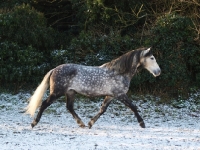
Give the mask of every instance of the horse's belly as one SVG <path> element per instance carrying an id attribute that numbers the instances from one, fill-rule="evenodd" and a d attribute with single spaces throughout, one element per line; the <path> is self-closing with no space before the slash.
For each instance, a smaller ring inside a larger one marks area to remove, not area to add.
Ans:
<path id="1" fill-rule="evenodd" d="M 102 96 L 113 96 L 113 93 L 107 91 L 105 92 L 97 90 L 90 89 L 92 90 L 86 89 L 88 90 L 76 90 L 77 93 L 87 96 L 91 97 Z"/>
<path id="2" fill-rule="evenodd" d="M 76 92 L 84 95 L 93 97 L 97 96 L 101 96 L 108 95 L 112 96 L 114 94 L 111 91 L 111 87 L 107 86 L 98 86 L 94 84 L 93 85 L 83 84 L 79 84 L 78 86 L 77 84 L 75 88 L 74 86 L 69 89 L 72 89 L 76 91 Z"/>

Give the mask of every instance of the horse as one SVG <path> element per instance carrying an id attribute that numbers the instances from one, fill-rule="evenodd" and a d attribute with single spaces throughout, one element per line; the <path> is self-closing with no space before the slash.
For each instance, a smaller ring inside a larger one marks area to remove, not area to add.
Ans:
<path id="1" fill-rule="evenodd" d="M 36 89 L 34 93 L 31 97 L 28 105 L 26 108 L 26 113 L 31 115 L 33 117 L 38 107 L 40 108 L 36 117 L 31 124 L 32 128 L 37 125 L 40 120 L 44 110 L 59 98 L 59 97 L 64 96 L 66 97 L 66 109 L 70 112 L 77 123 L 81 127 L 86 127 L 79 116 L 76 113 L 73 107 L 76 93 L 91 97 L 105 96 L 105 98 L 98 113 L 89 121 L 88 126 L 90 129 L 98 119 L 106 110 L 109 105 L 113 99 L 119 100 L 132 110 L 134 113 L 140 126 L 145 129 L 145 124 L 142 118 L 139 114 L 137 108 L 128 97 L 127 93 L 129 89 L 131 79 L 137 71 L 137 68 L 141 66 L 149 71 L 155 77 L 160 75 L 161 71 L 159 66 L 156 61 L 155 57 L 153 56 L 151 48 L 140 48 L 128 52 L 115 59 L 100 66 L 88 66 L 70 63 L 60 65 L 53 69 L 48 72 L 44 77 L 41 83 Z M 46 100 L 42 101 L 43 96 L 48 87 L 50 87 L 50 94 Z"/>

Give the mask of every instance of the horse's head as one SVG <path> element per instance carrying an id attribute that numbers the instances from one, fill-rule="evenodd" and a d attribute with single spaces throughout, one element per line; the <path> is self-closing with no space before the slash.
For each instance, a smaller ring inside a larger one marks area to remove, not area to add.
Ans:
<path id="1" fill-rule="evenodd" d="M 153 55 L 150 50 L 150 48 L 149 48 L 145 50 L 141 53 L 140 60 L 140 64 L 145 68 L 156 77 L 157 76 L 159 76 L 161 72 L 161 70 L 159 66 L 156 61 L 155 57 Z"/>

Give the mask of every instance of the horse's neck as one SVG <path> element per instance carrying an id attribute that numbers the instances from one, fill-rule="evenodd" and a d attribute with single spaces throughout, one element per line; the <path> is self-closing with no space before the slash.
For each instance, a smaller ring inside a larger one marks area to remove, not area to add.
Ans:
<path id="1" fill-rule="evenodd" d="M 133 76 L 134 76 L 137 71 L 137 69 L 140 65 L 140 63 L 136 63 L 138 64 L 133 65 L 131 71 L 127 73 L 124 74 L 124 75 L 129 77 L 130 79 L 131 80 Z M 108 65 L 109 65 L 110 62 L 104 64 L 98 67 L 102 68 L 106 68 L 109 69 Z"/>
<path id="2" fill-rule="evenodd" d="M 137 71 L 137 69 L 140 65 L 140 63 L 136 63 L 138 64 L 133 65 L 130 73 L 130 77 L 132 80 L 132 78 L 135 74 Z"/>

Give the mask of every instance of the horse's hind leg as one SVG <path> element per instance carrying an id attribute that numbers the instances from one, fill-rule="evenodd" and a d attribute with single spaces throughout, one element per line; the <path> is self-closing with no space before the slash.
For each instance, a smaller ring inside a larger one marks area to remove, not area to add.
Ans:
<path id="1" fill-rule="evenodd" d="M 139 114 L 136 106 L 132 104 L 131 100 L 128 98 L 126 94 L 122 94 L 122 95 L 117 97 L 117 99 L 121 101 L 123 103 L 133 111 L 138 121 L 138 122 L 142 128 L 145 128 L 145 124 L 143 120 Z"/>
<path id="2" fill-rule="evenodd" d="M 76 113 L 74 110 L 74 101 L 75 91 L 71 90 L 67 92 L 66 95 L 66 106 L 69 112 L 70 112 L 77 122 L 77 124 L 81 127 L 85 127 L 85 125 L 80 118 Z"/>
<path id="3" fill-rule="evenodd" d="M 110 103 L 113 98 L 114 97 L 106 96 L 103 102 L 99 112 L 96 116 L 94 116 L 88 124 L 89 128 L 93 127 L 92 126 L 97 120 L 106 110 Z"/>
<path id="4" fill-rule="evenodd" d="M 32 128 L 37 125 L 37 124 L 40 120 L 41 117 L 44 110 L 49 106 L 59 97 L 61 96 L 55 96 L 54 94 L 50 94 L 50 96 L 44 101 L 43 101 L 38 113 L 36 117 L 32 123 L 31 124 Z"/>

